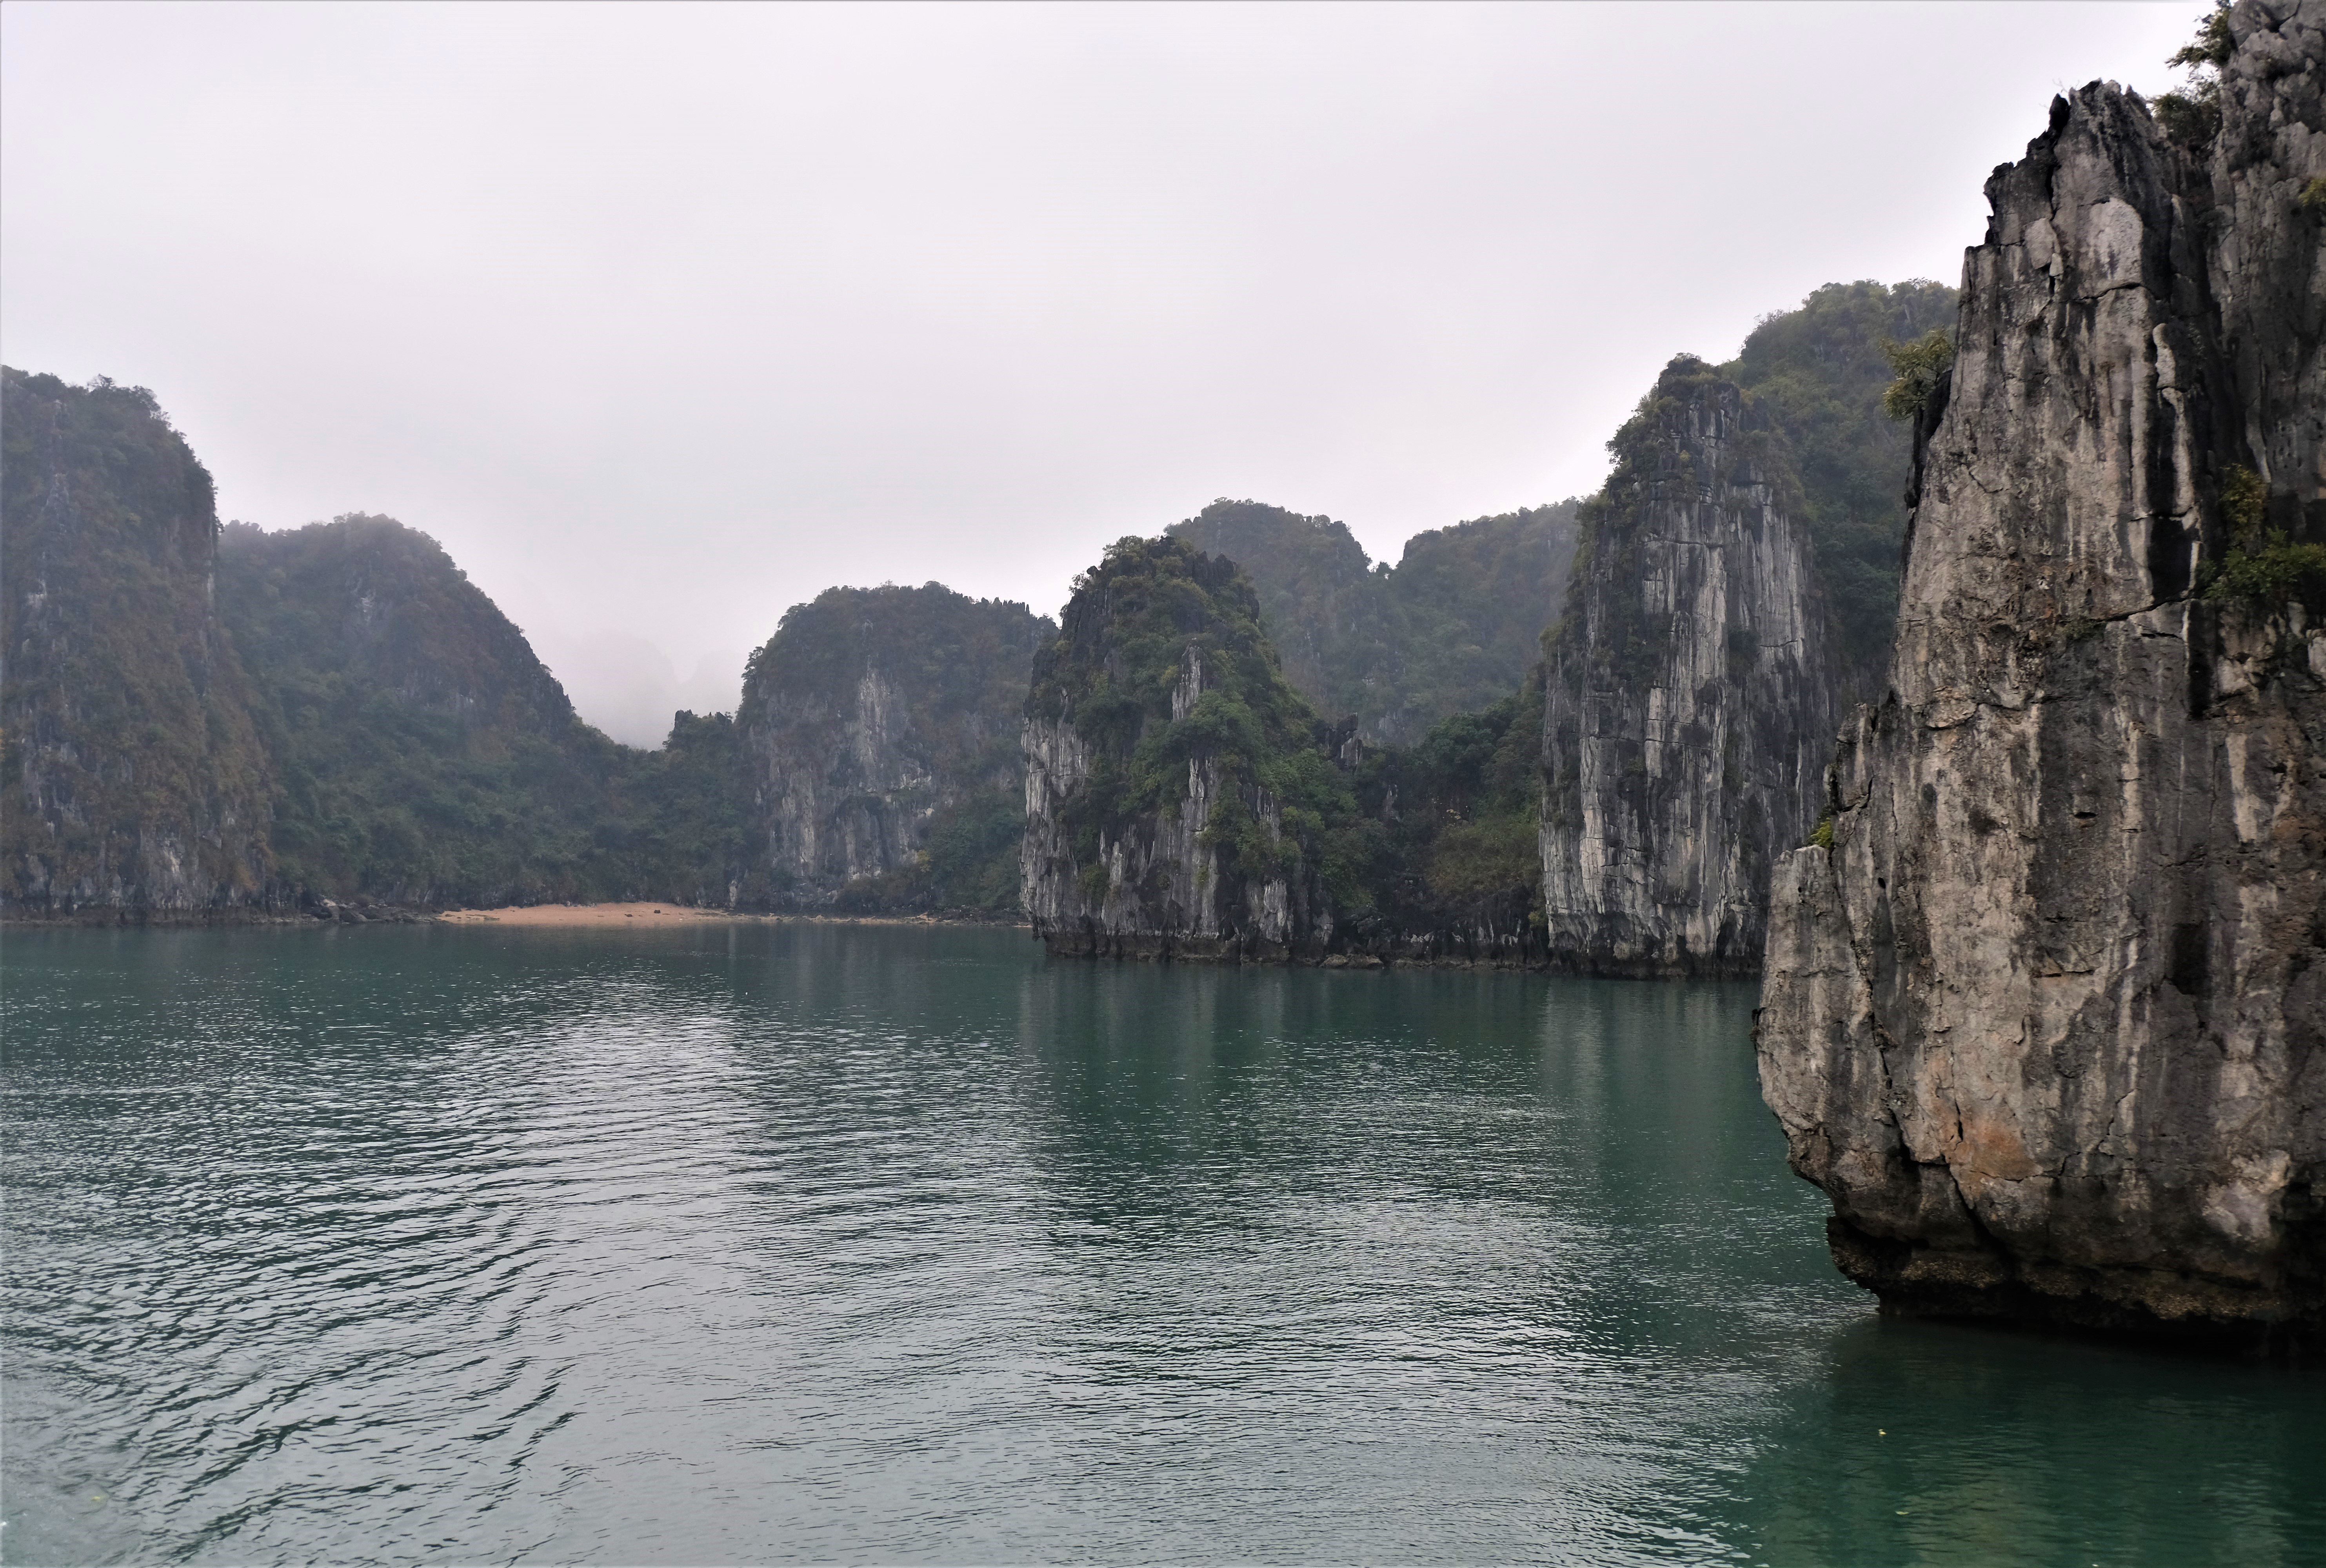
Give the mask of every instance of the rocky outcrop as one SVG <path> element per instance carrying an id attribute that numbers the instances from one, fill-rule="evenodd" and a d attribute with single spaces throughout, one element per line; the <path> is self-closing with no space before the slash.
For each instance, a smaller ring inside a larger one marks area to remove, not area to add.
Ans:
<path id="1" fill-rule="evenodd" d="M 1758 1046 L 1764 1096 L 1786 1129 L 1793 1168 L 1830 1194 L 1835 1260 L 1892 1308 L 2280 1341 L 2317 1334 L 2326 1315 L 2326 646 L 2318 580 L 2301 547 L 2326 541 L 2326 287 L 2318 191 L 2326 190 L 2326 5 L 2242 3 L 2232 14 L 2218 135 L 2202 148 L 2171 144 L 2136 96 L 2097 83 L 2054 102 L 2049 130 L 1990 180 L 1987 236 L 1968 255 L 1952 382 L 1924 413 L 1908 561 L 1887 693 L 1847 729 L 1830 779 L 1831 846 L 1800 849 L 1779 864 Z"/>
<path id="2" fill-rule="evenodd" d="M 1540 833 L 1547 949 L 1555 966 L 1589 972 L 1638 976 L 1754 974 L 1760 969 L 1772 857 L 1810 834 L 1834 733 L 1836 678 L 1805 539 L 1792 520 L 1800 495 L 1782 432 L 1711 366 L 1679 358 L 1614 441 L 1618 462 L 1604 494 L 1584 506 L 1585 543 L 1563 619 L 1549 645 L 1542 760 L 1544 788 Z"/>
<path id="3" fill-rule="evenodd" d="M 1897 374 L 1890 351 L 1955 323 L 1957 290 L 1926 279 L 1888 284 L 1861 280 L 1818 287 L 1797 308 L 1762 319 L 1722 372 L 1781 430 L 1800 485 L 1798 513 L 1790 519 L 1809 539 L 1814 573 L 1826 604 L 1828 651 L 1838 676 L 1838 713 L 1879 695 L 1885 682 L 1895 618 L 1905 511 L 1902 497 L 1912 470 L 1912 430 L 1885 409 L 1885 394 Z"/>
<path id="4" fill-rule="evenodd" d="M 917 868 L 942 830 L 991 799 L 1001 807 L 1005 831 L 993 844 L 972 844 L 968 854 L 1014 865 L 1021 768 L 1018 747 L 1020 712 L 1036 648 L 1050 641 L 1056 625 L 1014 602 L 971 599 L 933 582 L 921 588 L 835 589 L 786 614 L 774 637 L 749 661 L 738 722 L 750 776 L 755 869 L 779 906 L 820 908 Z"/>
<path id="5" fill-rule="evenodd" d="M 1251 584 L 1233 562 L 1170 539 L 1123 541 L 1079 581 L 1057 640 L 1037 657 L 1023 719 L 1026 820 L 1021 858 L 1024 905 L 1052 953 L 1091 956 L 1274 960 L 1322 956 L 1333 942 L 1335 923 L 1327 886 L 1328 833 L 1354 815 L 1348 787 L 1332 756 L 1351 737 L 1328 730 L 1280 673 Z"/>
<path id="6" fill-rule="evenodd" d="M 85 388 L 11 369 L 0 373 L 0 422 L 6 435 L 0 514 L 7 580 L 0 614 L 0 731 L 6 737 L 0 812 L 0 910 L 11 917 L 191 919 L 247 914 L 266 905 L 271 878 L 269 766 L 252 722 L 242 668 L 212 604 L 219 530 L 211 478 L 161 414 L 150 393 L 101 381 Z"/>

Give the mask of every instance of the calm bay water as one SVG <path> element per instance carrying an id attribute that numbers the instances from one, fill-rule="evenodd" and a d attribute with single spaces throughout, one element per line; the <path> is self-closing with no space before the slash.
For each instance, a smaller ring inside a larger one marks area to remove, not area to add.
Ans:
<path id="1" fill-rule="evenodd" d="M 5 1319 L 0 1319 L 0 1553 L 9 1563 L 1187 1559 L 1923 1563 L 2315 1563 L 2326 1551 L 2326 1381 L 2316 1376 L 1878 1318 L 1823 1257 L 1819 1196 L 1792 1178 L 1752 1080 L 1749 987 L 1047 963 L 1021 932 L 773 925 L 642 932 L 433 928 L 208 932 L 9 932 L 5 950 Z"/>

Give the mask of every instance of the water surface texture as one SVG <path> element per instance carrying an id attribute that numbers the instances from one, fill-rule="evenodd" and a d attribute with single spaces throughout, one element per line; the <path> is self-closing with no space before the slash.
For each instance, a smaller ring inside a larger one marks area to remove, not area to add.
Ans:
<path id="1" fill-rule="evenodd" d="M 5 947 L 4 1554 L 8 1562 L 1321 1560 L 1928 1563 L 2315 1563 L 2326 1536 L 2326 1383 L 2317 1376 L 1879 1318 L 1823 1256 L 1819 1195 L 1791 1177 L 1752 1080 L 1749 987 L 1048 962 L 1018 932 L 789 924 L 628 932 L 471 928 L 9 933 Z"/>

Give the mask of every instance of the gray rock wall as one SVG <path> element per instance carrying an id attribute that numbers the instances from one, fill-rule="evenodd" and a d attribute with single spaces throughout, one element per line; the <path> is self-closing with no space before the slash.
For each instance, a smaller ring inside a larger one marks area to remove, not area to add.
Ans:
<path id="1" fill-rule="evenodd" d="M 1334 932 L 1330 907 L 1304 877 L 1237 877 L 1205 832 L 1229 784 L 1217 757 L 1194 756 L 1186 761 L 1186 788 L 1164 809 L 1135 817 L 1113 832 L 1100 831 L 1094 856 L 1078 857 L 1066 822 L 1071 803 L 1091 780 L 1092 750 L 1068 718 L 1052 719 L 1028 718 L 1023 729 L 1028 820 L 1022 862 L 1023 901 L 1037 932 L 1052 952 L 1074 956 L 1273 960 L 1325 951 Z M 1186 719 L 1205 690 L 1202 653 L 1192 645 L 1186 649 L 1170 698 L 1172 721 Z M 1263 789 L 1247 787 L 1244 803 L 1271 843 L 1282 839 L 1280 805 Z"/>
<path id="2" fill-rule="evenodd" d="M 836 589 L 792 611 L 749 667 L 738 721 L 753 790 L 754 878 L 763 877 L 773 904 L 809 908 L 827 905 L 848 886 L 905 869 L 921 854 L 938 812 L 980 792 L 1018 792 L 1021 778 L 1017 740 L 1026 685 L 1035 650 L 1056 628 L 1019 604 L 967 598 L 931 583 L 922 588 Z"/>
<path id="3" fill-rule="evenodd" d="M 1926 432 L 1889 691 L 1847 730 L 1832 775 L 1833 849 L 1800 849 L 1778 865 L 1758 1047 L 1764 1095 L 1786 1129 L 1793 1168 L 1831 1194 L 1836 1262 L 1895 1309 L 2285 1339 L 2320 1325 L 2326 1124 L 2326 637 L 2302 603 L 2207 598 L 2199 591 L 2233 542 L 2223 497 L 2241 467 L 2266 484 L 2268 521 L 2295 538 L 2326 539 L 2321 216 L 2298 198 L 2323 175 L 2321 6 L 2247 4 L 2235 12 L 2219 137 L 2202 151 L 2170 146 L 2137 97 L 2098 83 L 2054 104 L 2050 129 L 1990 181 L 1987 237 L 1968 254 L 1952 387 Z"/>
<path id="4" fill-rule="evenodd" d="M 853 880 L 884 874 L 901 866 L 917 849 L 919 830 L 960 782 L 940 780 L 927 741 L 906 722 L 895 687 L 878 669 L 865 668 L 844 693 L 791 691 L 773 692 L 751 709 L 746 743 L 755 767 L 755 796 L 769 867 L 811 900 Z"/>
<path id="5" fill-rule="evenodd" d="M 1549 654 L 1545 711 L 1542 850 L 1548 946 L 1553 965 L 1598 973 L 1737 975 L 1759 971 L 1772 855 L 1804 840 L 1813 830 L 1834 729 L 1836 682 L 1803 534 L 1791 518 L 1799 493 L 1781 437 L 1707 366 L 1684 358 L 1667 370 L 1649 404 L 1618 436 L 1618 468 L 1582 520 L 1587 545 Z"/>

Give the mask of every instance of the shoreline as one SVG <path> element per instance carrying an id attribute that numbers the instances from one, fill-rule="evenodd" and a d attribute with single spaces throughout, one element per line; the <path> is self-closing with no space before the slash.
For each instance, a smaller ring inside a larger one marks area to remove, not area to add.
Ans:
<path id="1" fill-rule="evenodd" d="M 934 914 L 842 914 L 799 911 L 744 911 L 653 901 L 628 901 L 598 904 L 549 904 L 433 911 L 401 906 L 332 905 L 326 915 L 257 908 L 194 911 L 85 910 L 29 916 L 17 910 L 0 911 L 0 930 L 14 932 L 58 928 L 126 930 L 337 929 L 353 925 L 441 925 L 563 930 L 641 930 L 702 926 L 784 923 L 1009 930 L 1042 937 L 1029 919 L 958 918 Z M 1317 969 L 1344 972 L 1436 971 L 1620 979 L 1642 983 L 1680 981 L 1758 984 L 1761 975 L 1612 971 L 1497 955 L 1357 951 L 1302 954 L 1148 949 L 1136 942 L 1109 950 L 1059 948 L 1044 941 L 1046 956 L 1053 961 L 1238 969 Z"/>
<path id="2" fill-rule="evenodd" d="M 918 925 L 1031 930 L 1030 921 L 958 918 L 930 914 L 849 915 L 795 911 L 752 912 L 640 901 L 590 905 L 553 904 L 435 911 L 398 906 L 333 906 L 334 914 L 325 915 L 258 907 L 193 910 L 82 909 L 67 912 L 31 914 L 16 910 L 0 911 L 0 931 L 21 932 L 47 929 L 191 930 L 326 928 L 355 924 L 427 924 L 637 929 L 640 923 L 652 926 L 800 923 L 858 925 Z"/>
<path id="3" fill-rule="evenodd" d="M 860 925 L 938 925 L 1030 930 L 1030 922 L 959 919 L 935 915 L 844 915 L 802 912 L 751 912 L 639 901 L 602 904 L 555 904 L 442 911 L 428 918 L 436 923 L 463 925 L 498 925 L 553 928 L 618 927 L 636 929 L 637 925 L 735 924 L 797 922 Z"/>

